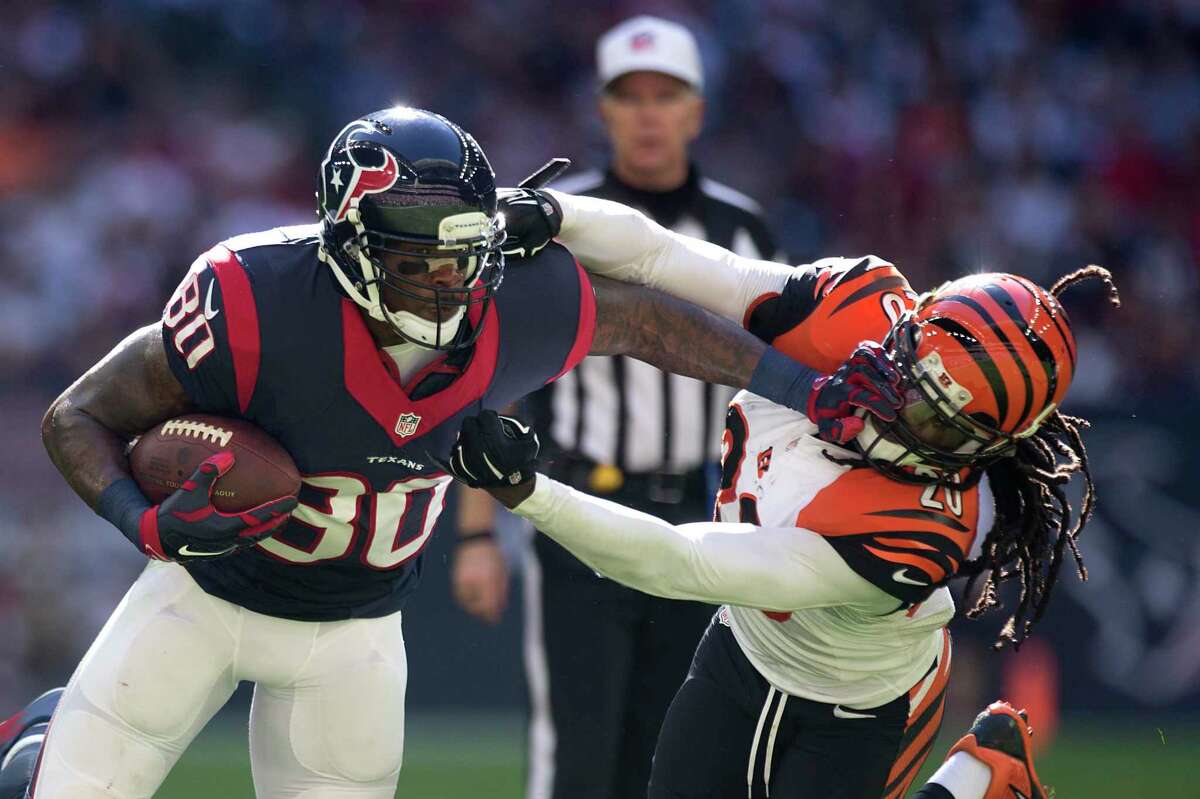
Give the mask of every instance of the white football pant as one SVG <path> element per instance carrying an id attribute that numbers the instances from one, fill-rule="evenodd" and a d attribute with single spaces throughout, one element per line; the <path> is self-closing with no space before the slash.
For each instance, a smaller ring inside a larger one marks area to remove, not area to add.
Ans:
<path id="1" fill-rule="evenodd" d="M 151 562 L 127 593 L 79 665 L 51 723 L 34 786 L 33 799 L 145 799 L 153 795 L 181 754 L 242 680 L 256 682 L 250 720 L 250 749 L 254 784 L 259 799 L 384 799 L 393 797 L 402 760 L 407 664 L 399 612 L 385 618 L 324 622 L 301 622 L 260 615 L 205 593 L 178 564 Z"/>

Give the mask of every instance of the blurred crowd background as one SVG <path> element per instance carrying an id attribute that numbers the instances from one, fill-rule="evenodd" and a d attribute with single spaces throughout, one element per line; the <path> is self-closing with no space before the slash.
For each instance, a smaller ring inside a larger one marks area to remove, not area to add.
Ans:
<path id="1" fill-rule="evenodd" d="M 1088 440 L 1101 493 L 1101 517 L 1083 541 L 1093 580 L 1083 587 L 1070 575 L 1040 636 L 1061 663 L 1066 709 L 1200 710 L 1200 509 L 1188 476 L 1198 474 L 1200 359 L 1196 355 L 1200 233 L 1200 4 L 1191 0 L 989 0 L 877 3 L 860 0 L 556 3 L 527 0 L 322 1 L 314 0 L 109 0 L 105 3 L 8 0 L 0 25 L 0 712 L 66 677 L 140 566 L 141 557 L 72 495 L 43 454 L 38 431 L 41 414 L 55 396 L 130 330 L 155 319 L 171 289 L 196 255 L 231 234 L 315 220 L 313 195 L 318 164 L 330 139 L 351 118 L 400 101 L 442 112 L 475 133 L 503 183 L 511 184 L 553 155 L 569 155 L 581 169 L 605 160 L 594 103 L 593 42 L 605 29 L 633 13 L 655 13 L 687 23 L 702 42 L 709 114 L 696 156 L 707 174 L 759 199 L 792 262 L 871 252 L 896 262 L 919 290 L 981 267 L 1014 270 L 1044 281 L 1093 261 L 1113 270 L 1125 303 L 1109 309 L 1098 286 L 1069 294 L 1065 304 L 1077 324 L 1083 361 L 1067 407 L 1096 421 Z M 451 605 L 441 565 L 444 542 L 435 544 L 414 627 L 412 703 L 520 707 L 516 624 L 482 634 Z M 421 676 L 421 659 L 451 660 L 457 680 Z M 477 635 L 490 635 L 487 648 L 463 649 Z"/>

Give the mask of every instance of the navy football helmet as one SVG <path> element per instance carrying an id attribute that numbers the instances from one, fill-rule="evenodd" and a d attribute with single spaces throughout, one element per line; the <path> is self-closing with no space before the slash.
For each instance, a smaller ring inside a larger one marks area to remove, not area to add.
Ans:
<path id="1" fill-rule="evenodd" d="M 402 338 L 428 348 L 447 350 L 470 346 L 482 330 L 482 319 L 469 331 L 460 330 L 468 308 L 477 305 L 485 312 L 503 277 L 503 215 L 497 214 L 494 174 L 481 148 L 470 134 L 440 115 L 409 107 L 393 107 L 350 122 L 334 139 L 323 162 L 317 199 L 322 223 L 320 257 L 331 269 L 343 291 L 375 320 L 387 322 Z M 433 307 L 424 314 L 389 308 L 384 299 L 384 289 Z M 437 284 L 418 278 L 451 265 L 463 278 L 458 285 Z"/>

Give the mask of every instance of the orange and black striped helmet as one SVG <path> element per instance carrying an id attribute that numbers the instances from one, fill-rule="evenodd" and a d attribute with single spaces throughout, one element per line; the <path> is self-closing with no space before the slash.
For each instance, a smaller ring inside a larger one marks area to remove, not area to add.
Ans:
<path id="1" fill-rule="evenodd" d="M 1024 277 L 1005 273 L 985 273 L 957 279 L 919 298 L 915 310 L 905 314 L 892 328 L 885 343 L 904 376 L 905 404 L 894 423 L 883 425 L 871 419 L 859 442 L 870 460 L 900 467 L 922 464 L 948 470 L 976 467 L 1011 453 L 1019 439 L 1032 435 L 1060 403 L 1075 373 L 1076 344 L 1067 315 L 1056 297 Z"/>

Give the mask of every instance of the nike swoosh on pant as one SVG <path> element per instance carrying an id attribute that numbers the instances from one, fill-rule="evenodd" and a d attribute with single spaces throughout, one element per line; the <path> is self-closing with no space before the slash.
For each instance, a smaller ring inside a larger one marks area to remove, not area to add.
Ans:
<path id="1" fill-rule="evenodd" d="M 835 705 L 833 711 L 833 715 L 838 718 L 849 719 L 871 719 L 876 718 L 876 714 L 861 713 L 844 709 L 839 705 Z"/>

